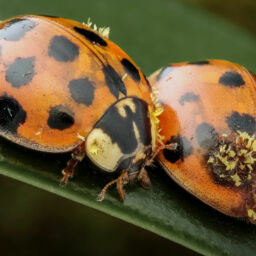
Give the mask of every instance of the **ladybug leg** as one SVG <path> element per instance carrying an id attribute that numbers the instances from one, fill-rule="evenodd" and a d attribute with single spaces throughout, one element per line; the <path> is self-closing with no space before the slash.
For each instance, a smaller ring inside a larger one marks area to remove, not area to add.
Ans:
<path id="1" fill-rule="evenodd" d="M 178 143 L 171 143 L 169 144 L 162 144 L 158 146 L 156 150 L 155 150 L 151 156 L 146 162 L 145 166 L 151 166 L 154 160 L 159 153 L 161 151 L 165 149 L 166 149 L 174 151 L 176 150 L 178 145 L 176 144 Z"/>
<path id="2" fill-rule="evenodd" d="M 61 180 L 61 183 L 65 185 L 68 181 L 71 176 L 71 179 L 74 175 L 74 169 L 78 162 L 83 160 L 83 159 L 85 155 L 85 144 L 83 141 L 83 143 L 79 145 L 79 146 L 75 148 L 71 155 L 72 157 L 68 162 L 66 167 L 62 171 L 63 176 Z"/>
<path id="3" fill-rule="evenodd" d="M 143 167 L 139 173 L 137 178 L 141 185 L 144 189 L 150 189 L 151 185 L 151 182 L 147 172 Z"/>
<path id="4" fill-rule="evenodd" d="M 106 184 L 105 186 L 100 193 L 97 198 L 97 201 L 102 201 L 104 198 L 107 190 L 111 185 L 116 184 L 117 189 L 120 197 L 123 202 L 125 199 L 125 191 L 123 187 L 124 185 L 129 183 L 131 181 L 131 177 L 130 179 L 128 171 L 123 171 L 120 176 L 116 179 Z"/>

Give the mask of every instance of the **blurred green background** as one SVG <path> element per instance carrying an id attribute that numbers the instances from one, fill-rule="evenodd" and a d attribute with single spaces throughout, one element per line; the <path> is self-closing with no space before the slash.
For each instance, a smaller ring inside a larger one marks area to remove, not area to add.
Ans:
<path id="1" fill-rule="evenodd" d="M 110 38 L 125 50 L 139 65 L 144 72 L 148 75 L 156 69 L 168 63 L 189 60 L 199 60 L 207 58 L 222 58 L 238 62 L 255 71 L 256 67 L 255 57 L 244 54 L 256 45 L 255 35 L 256 31 L 256 3 L 251 0 L 228 0 L 224 1 L 216 0 L 187 0 L 133 1 L 101 0 L 89 1 L 85 0 L 61 1 L 46 0 L 38 2 L 31 0 L 0 0 L 0 19 L 5 19 L 16 15 L 30 13 L 54 15 L 84 21 L 89 17 L 100 26 L 111 26 Z M 199 255 L 191 251 L 149 232 L 99 212 L 78 204 L 5 177 L 0 176 L 0 246 L 2 255 L 100 255 L 151 255 L 155 254 L 184 255 Z M 232 23 L 241 28 L 240 34 L 244 37 L 231 40 L 229 34 L 236 33 L 236 28 L 232 26 L 222 27 L 226 23 Z M 203 17 L 209 22 L 201 23 L 197 16 Z M 240 47 L 245 49 L 242 55 L 239 51 Z"/>

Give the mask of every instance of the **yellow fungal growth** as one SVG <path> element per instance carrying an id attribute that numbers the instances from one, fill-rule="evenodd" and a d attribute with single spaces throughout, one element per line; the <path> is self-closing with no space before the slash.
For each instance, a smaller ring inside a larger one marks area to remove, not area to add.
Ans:
<path id="1" fill-rule="evenodd" d="M 77 136 L 80 140 L 85 141 L 85 137 L 79 134 L 77 134 Z"/>
<path id="2" fill-rule="evenodd" d="M 256 212 L 254 210 L 250 209 L 248 209 L 247 214 L 248 212 L 248 217 L 255 221 L 256 219 Z"/>
<path id="3" fill-rule="evenodd" d="M 100 150 L 102 150 L 97 140 L 94 140 L 90 145 L 90 146 L 89 150 L 92 155 L 97 155 Z"/>
<path id="4" fill-rule="evenodd" d="M 218 183 L 240 187 L 250 184 L 252 181 L 252 173 L 256 168 L 256 140 L 255 135 L 250 135 L 246 132 L 237 131 L 237 133 L 234 137 L 234 134 L 228 136 L 226 135 L 220 137 L 218 146 L 212 150 L 210 152 L 207 163 L 211 168 L 214 177 Z"/>
<path id="5" fill-rule="evenodd" d="M 98 27 L 96 26 L 98 25 L 94 24 L 93 23 L 90 18 L 90 16 L 85 24 L 84 22 L 84 24 L 91 28 L 102 36 L 106 38 L 109 38 L 110 31 L 110 27 Z"/>
<path id="6" fill-rule="evenodd" d="M 235 186 L 239 187 L 241 185 L 241 181 L 240 177 L 236 174 L 232 175 L 231 176 L 231 177 L 235 184 Z"/>
<path id="7" fill-rule="evenodd" d="M 158 95 L 159 93 L 158 89 L 155 86 L 151 85 L 152 91 L 150 96 L 153 103 L 153 106 L 149 106 L 149 113 L 151 122 L 152 132 L 152 149 L 154 152 L 158 144 L 163 145 L 163 142 L 164 136 L 160 135 L 161 128 L 160 130 L 159 125 L 160 122 L 159 117 L 163 112 L 163 107 L 159 101 Z"/>

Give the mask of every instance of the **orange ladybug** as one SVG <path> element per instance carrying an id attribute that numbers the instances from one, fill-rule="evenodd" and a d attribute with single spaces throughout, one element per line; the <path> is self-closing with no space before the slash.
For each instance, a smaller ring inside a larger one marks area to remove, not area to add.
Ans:
<path id="1" fill-rule="evenodd" d="M 120 177 L 107 184 L 99 196 L 99 200 L 103 200 L 106 189 L 112 184 L 116 183 L 120 196 L 124 201 L 125 195 L 123 185 L 137 178 L 145 188 L 150 187 L 150 181 L 144 167 L 150 163 L 156 149 L 158 134 L 157 108 L 149 85 L 145 77 L 133 61 L 121 49 L 108 39 L 102 29 L 95 30 L 84 24 L 66 19 L 55 17 L 31 15 L 26 15 L 13 18 L 0 23 L 0 135 L 15 143 L 35 150 L 53 153 L 72 152 L 72 158 L 64 169 L 62 182 L 66 183 L 69 177 L 73 176 L 74 166 L 87 155 L 93 163 L 106 172 L 120 172 Z"/>
<path id="2" fill-rule="evenodd" d="M 247 219 L 252 223 L 256 223 L 256 122 L 256 77 L 245 68 L 237 64 L 222 60 L 208 60 L 204 61 L 171 64 L 157 71 L 149 77 L 149 81 L 158 93 L 158 98 L 164 109 L 163 113 L 159 116 L 160 124 L 160 134 L 164 143 L 177 143 L 176 151 L 165 149 L 158 154 L 158 159 L 165 170 L 173 179 L 185 189 L 204 202 L 227 215 Z"/>

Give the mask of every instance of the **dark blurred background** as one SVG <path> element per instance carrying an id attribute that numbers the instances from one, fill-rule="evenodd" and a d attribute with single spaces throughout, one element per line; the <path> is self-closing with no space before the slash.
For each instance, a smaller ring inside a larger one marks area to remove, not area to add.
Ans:
<path id="1" fill-rule="evenodd" d="M 49 193 L 0 175 L 0 241 L 1 255 L 96 255 L 134 255 L 161 255 L 165 254 L 172 255 L 199 255 L 192 251 L 149 232 L 102 213 Z M 198 7 L 202 8 L 201 12 L 207 11 L 256 35 L 256 2 L 251 0 L 181 0 L 185 5 L 189 5 L 193 8 Z M 0 19 L 24 13 L 36 13 L 58 15 L 64 13 L 66 17 L 75 18 L 77 9 L 84 9 L 87 16 L 92 3 L 85 0 L 83 6 L 74 6 L 74 1 L 43 1 L 41 10 L 36 1 L 30 1 L 0 0 L 1 7 L 0 14 Z M 98 6 L 93 8 L 100 10 L 98 19 L 102 22 L 105 18 L 99 18 L 101 13 L 104 13 L 104 5 L 106 1 L 102 5 L 97 1 Z M 109 14 L 107 21 L 114 24 L 117 29 L 118 25 Z M 113 4 L 115 12 L 125 12 L 125 5 L 123 10 L 117 10 Z M 131 55 L 137 56 L 136 50 Z M 149 72 L 149 65 L 144 68 Z M 136 44 L 136 38 L 131 38 Z M 64 11 L 63 4 L 68 11 Z M 143 20 L 143 9 L 141 13 Z M 134 29 L 130 28 L 129 33 Z M 125 45 L 121 39 L 121 44 Z"/>

